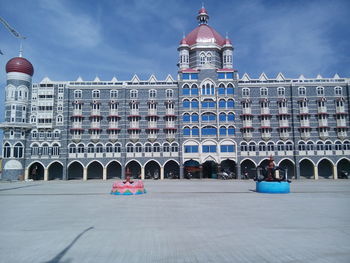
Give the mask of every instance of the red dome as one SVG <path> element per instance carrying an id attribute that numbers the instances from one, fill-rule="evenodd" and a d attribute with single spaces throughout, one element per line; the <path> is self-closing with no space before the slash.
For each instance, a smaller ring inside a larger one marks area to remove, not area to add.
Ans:
<path id="1" fill-rule="evenodd" d="M 207 12 L 205 8 L 203 6 L 198 12 L 198 14 L 204 13 L 207 14 Z"/>
<path id="2" fill-rule="evenodd" d="M 6 65 L 6 71 L 7 73 L 12 72 L 18 72 L 27 74 L 31 76 L 33 76 L 34 70 L 33 65 L 26 59 L 22 57 L 16 57 L 9 60 Z"/>
<path id="3" fill-rule="evenodd" d="M 197 43 L 214 43 L 218 45 L 223 46 L 225 43 L 225 38 L 224 38 L 217 32 L 212 28 L 206 24 L 201 24 L 186 36 L 185 40 L 189 46 L 193 45 Z"/>

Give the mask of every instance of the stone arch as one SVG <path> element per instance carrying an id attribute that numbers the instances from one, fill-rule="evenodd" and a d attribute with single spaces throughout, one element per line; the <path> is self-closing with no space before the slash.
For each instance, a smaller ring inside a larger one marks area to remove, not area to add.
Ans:
<path id="1" fill-rule="evenodd" d="M 169 160 L 164 164 L 164 178 L 180 178 L 180 168 L 179 163 L 175 160 L 171 160 L 173 159 Z"/>
<path id="2" fill-rule="evenodd" d="M 200 163 L 196 160 L 191 159 L 184 162 L 184 173 L 185 179 L 189 173 L 192 175 L 192 178 L 200 178 Z"/>
<path id="3" fill-rule="evenodd" d="M 257 172 L 256 169 L 257 165 L 253 160 L 249 159 L 245 159 L 241 162 L 240 167 L 241 165 L 241 172 L 244 177 L 245 172 L 246 173 L 247 173 L 249 178 L 251 179 L 255 178 Z"/>
<path id="4" fill-rule="evenodd" d="M 344 176 L 347 172 L 347 175 L 350 179 L 350 160 L 347 158 L 343 158 L 339 160 L 338 159 L 337 166 L 337 170 L 338 178 L 340 179 L 344 178 Z"/>
<path id="5" fill-rule="evenodd" d="M 111 161 L 106 165 L 107 173 L 107 179 L 118 178 L 122 178 L 122 167 L 120 163 L 118 161 L 114 160 L 112 161 Z"/>
<path id="6" fill-rule="evenodd" d="M 314 164 L 310 159 L 306 158 L 305 158 L 299 161 L 299 167 L 300 177 L 307 178 L 305 179 L 310 179 L 314 178 Z"/>
<path id="7" fill-rule="evenodd" d="M 67 178 L 68 180 L 77 179 L 83 179 L 83 174 L 84 166 L 81 162 L 77 161 L 72 161 L 68 166 L 68 173 Z"/>
<path id="8" fill-rule="evenodd" d="M 28 177 L 29 179 L 38 180 L 44 180 L 44 165 L 40 162 L 37 161 L 33 163 L 29 166 L 29 172 Z"/>
<path id="9" fill-rule="evenodd" d="M 135 160 L 130 160 L 125 166 L 125 172 L 130 171 L 130 176 L 132 176 L 134 178 L 139 178 L 141 174 L 141 168 L 142 166 L 139 161 Z"/>
<path id="10" fill-rule="evenodd" d="M 160 177 L 160 170 L 161 166 L 159 162 L 155 160 L 149 160 L 145 165 L 145 179 L 151 179 L 155 177 L 161 178 Z"/>
<path id="11" fill-rule="evenodd" d="M 232 172 L 234 174 L 234 178 L 237 178 L 236 169 L 237 164 L 236 163 L 234 160 L 226 159 L 224 160 L 222 160 L 220 164 L 220 171 L 218 172 L 225 172 L 229 174 Z"/>
<path id="12" fill-rule="evenodd" d="M 91 162 L 87 165 L 87 179 L 102 179 L 103 177 L 103 167 L 102 163 L 96 160 L 95 160 Z"/>
<path id="13" fill-rule="evenodd" d="M 333 177 L 333 162 L 327 158 L 324 158 L 318 161 L 320 162 L 317 163 L 318 171 L 318 176 L 324 178 L 328 179 Z"/>
<path id="14" fill-rule="evenodd" d="M 285 175 L 286 175 L 288 179 L 295 179 L 296 175 L 295 174 L 295 166 L 294 162 L 287 158 L 282 160 L 281 160 L 278 165 L 280 167 L 285 170 Z"/>
<path id="15" fill-rule="evenodd" d="M 48 180 L 52 180 L 63 179 L 63 165 L 62 163 L 58 161 L 54 161 L 48 165 Z"/>

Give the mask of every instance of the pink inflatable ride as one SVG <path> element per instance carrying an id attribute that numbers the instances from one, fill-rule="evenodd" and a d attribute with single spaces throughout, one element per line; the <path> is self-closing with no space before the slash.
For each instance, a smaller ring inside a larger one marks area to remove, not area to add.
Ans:
<path id="1" fill-rule="evenodd" d="M 111 194 L 118 195 L 137 195 L 146 193 L 146 189 L 145 191 L 143 181 L 139 180 L 134 181 L 128 180 L 124 181 L 114 182 L 111 192 Z"/>

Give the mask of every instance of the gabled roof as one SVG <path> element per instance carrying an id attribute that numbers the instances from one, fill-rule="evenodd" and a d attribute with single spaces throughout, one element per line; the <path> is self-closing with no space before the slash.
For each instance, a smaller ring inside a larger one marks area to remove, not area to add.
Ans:
<path id="1" fill-rule="evenodd" d="M 285 78 L 281 72 L 279 73 L 278 74 L 276 78 L 277 81 L 284 81 L 285 79 Z"/>
<path id="2" fill-rule="evenodd" d="M 97 82 L 101 81 L 97 75 L 93 81 L 96 82 Z"/>
<path id="3" fill-rule="evenodd" d="M 170 74 L 169 73 L 165 80 L 167 83 L 171 83 L 175 81 L 174 80 Z"/>
<path id="4" fill-rule="evenodd" d="M 114 75 L 113 78 L 110 80 L 113 82 L 117 82 L 118 81 L 116 77 Z"/>
<path id="5" fill-rule="evenodd" d="M 267 81 L 268 79 L 268 78 L 264 72 L 260 75 L 259 80 L 260 81 Z"/>
<path id="6" fill-rule="evenodd" d="M 135 74 L 131 80 L 131 81 L 133 84 L 137 84 L 141 81 L 140 80 L 136 74 Z"/>
<path id="7" fill-rule="evenodd" d="M 82 82 L 83 80 L 81 76 L 79 76 L 76 81 L 77 82 Z"/>
<path id="8" fill-rule="evenodd" d="M 155 84 L 157 81 L 156 77 L 152 74 L 149 79 L 148 82 L 151 83 Z"/>
<path id="9" fill-rule="evenodd" d="M 248 74 L 247 73 L 243 73 L 245 74 L 243 75 L 241 80 L 244 81 L 250 81 L 250 78 Z"/>
<path id="10" fill-rule="evenodd" d="M 45 77 L 45 79 L 44 77 L 40 83 L 43 84 L 53 82 L 47 77 Z"/>

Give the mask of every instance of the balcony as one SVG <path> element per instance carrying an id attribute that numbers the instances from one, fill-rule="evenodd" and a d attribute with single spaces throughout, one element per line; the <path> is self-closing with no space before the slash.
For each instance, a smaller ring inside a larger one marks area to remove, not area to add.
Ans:
<path id="1" fill-rule="evenodd" d="M 135 134 L 131 134 L 129 135 L 129 139 L 134 142 L 138 141 L 139 139 L 139 134 L 137 133 Z"/>
<path id="2" fill-rule="evenodd" d="M 247 129 L 243 131 L 243 138 L 248 141 L 252 139 L 252 134 L 251 130 Z"/>
<path id="3" fill-rule="evenodd" d="M 153 116 L 157 116 L 157 109 L 148 109 L 148 115 Z"/>
<path id="4" fill-rule="evenodd" d="M 287 120 L 279 120 L 279 126 L 282 127 L 289 127 L 289 121 Z"/>
<path id="5" fill-rule="evenodd" d="M 170 142 L 174 141 L 176 137 L 176 133 L 166 133 L 166 139 L 169 143 Z"/>
<path id="6" fill-rule="evenodd" d="M 242 115 L 251 115 L 252 114 L 251 107 L 247 107 L 249 108 L 242 108 Z"/>
<path id="7" fill-rule="evenodd" d="M 91 111 L 91 115 L 89 116 L 93 117 L 96 116 L 100 117 L 101 115 L 100 110 L 98 109 L 92 109 Z"/>
<path id="8" fill-rule="evenodd" d="M 262 107 L 264 108 L 261 108 L 261 115 L 270 115 L 270 109 L 266 107 Z"/>
<path id="9" fill-rule="evenodd" d="M 169 108 L 167 109 L 166 110 L 165 115 L 175 115 L 176 117 L 175 110 L 174 108 Z"/>
<path id="10" fill-rule="evenodd" d="M 319 119 L 318 122 L 319 127 L 328 127 L 328 120 L 326 119 Z"/>
<path id="11" fill-rule="evenodd" d="M 175 122 L 173 121 L 166 121 L 165 126 L 166 128 L 170 128 L 175 129 Z"/>
<path id="12" fill-rule="evenodd" d="M 113 109 L 109 111 L 109 117 L 115 117 L 113 116 L 118 117 L 119 117 L 118 110 L 114 109 Z"/>
<path id="13" fill-rule="evenodd" d="M 91 122 L 91 127 L 90 125 L 91 129 L 98 129 L 96 130 L 100 129 L 100 122 Z"/>
<path id="14" fill-rule="evenodd" d="M 261 122 L 261 126 L 264 127 L 270 127 L 271 126 L 270 121 L 271 120 L 262 120 Z"/>
<path id="15" fill-rule="evenodd" d="M 157 133 L 149 133 L 148 136 L 148 140 L 152 142 L 154 142 L 157 138 Z"/>
<path id="16" fill-rule="evenodd" d="M 117 141 L 118 137 L 118 134 L 109 134 L 109 139 L 112 143 L 113 142 Z"/>
<path id="17" fill-rule="evenodd" d="M 310 127 L 310 120 L 300 120 L 300 126 L 303 127 Z"/>
<path id="18" fill-rule="evenodd" d="M 73 117 L 78 117 L 83 116 L 82 111 L 81 109 L 73 109 L 72 116 Z"/>
<path id="19" fill-rule="evenodd" d="M 130 124 L 129 128 L 132 129 L 139 129 L 139 122 L 130 122 Z"/>
<path id="20" fill-rule="evenodd" d="M 72 129 L 82 129 L 82 123 L 80 122 L 73 122 L 72 125 Z"/>
<path id="21" fill-rule="evenodd" d="M 288 115 L 289 113 L 288 112 L 288 108 L 286 107 L 282 107 L 278 109 L 280 110 L 278 111 L 280 115 L 286 115 L 284 114 Z"/>
<path id="22" fill-rule="evenodd" d="M 318 113 L 323 113 L 328 114 L 327 111 L 327 107 L 325 106 L 321 107 L 318 107 Z"/>
<path id="23" fill-rule="evenodd" d="M 95 142 L 99 141 L 100 135 L 101 134 L 91 134 L 90 136 L 90 140 L 94 142 Z"/>
<path id="24" fill-rule="evenodd" d="M 252 127 L 252 120 L 244 120 L 243 123 L 243 127 Z"/>
<path id="25" fill-rule="evenodd" d="M 299 113 L 300 115 L 305 114 L 309 114 L 309 108 L 307 107 L 300 107 L 299 109 Z"/>
<path id="26" fill-rule="evenodd" d="M 289 132 L 287 131 L 281 131 L 280 134 L 280 138 L 283 140 L 287 140 L 289 137 Z"/>
<path id="27" fill-rule="evenodd" d="M 300 132 L 300 135 L 303 140 L 306 140 L 310 138 L 310 132 L 311 131 L 307 130 L 303 132 Z"/>

